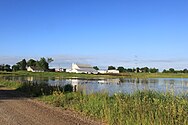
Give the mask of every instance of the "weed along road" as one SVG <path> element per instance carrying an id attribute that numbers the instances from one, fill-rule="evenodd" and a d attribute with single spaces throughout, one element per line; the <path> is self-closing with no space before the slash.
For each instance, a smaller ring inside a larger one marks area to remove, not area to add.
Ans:
<path id="1" fill-rule="evenodd" d="M 62 110 L 62 109 L 47 105 L 41 102 L 25 97 L 21 94 L 16 91 L 2 87 L 0 85 L 0 125 L 80 125 L 94 125 L 101 124 L 80 115 L 79 114 L 72 111 L 66 110 Z"/>

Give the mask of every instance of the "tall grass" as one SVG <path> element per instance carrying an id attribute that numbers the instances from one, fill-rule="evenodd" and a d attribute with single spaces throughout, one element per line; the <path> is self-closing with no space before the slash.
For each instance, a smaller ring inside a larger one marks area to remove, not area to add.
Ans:
<path id="1" fill-rule="evenodd" d="M 22 86 L 22 82 L 18 81 L 5 80 L 1 79 L 0 80 L 0 85 L 4 87 L 8 87 L 14 89 L 16 89 Z"/>
<path id="2" fill-rule="evenodd" d="M 17 90 L 28 93 L 31 95 L 36 96 L 41 100 L 55 105 L 61 107 L 65 109 L 70 109 L 78 111 L 88 116 L 94 117 L 103 120 L 107 123 L 111 125 L 170 125 L 188 125 L 188 95 L 180 96 L 175 96 L 170 93 L 163 93 L 152 91 L 139 91 L 132 94 L 115 94 L 111 96 L 107 93 L 93 93 L 88 95 L 82 92 L 65 92 L 65 90 L 71 90 L 71 87 L 69 86 L 65 89 L 60 89 L 56 87 L 50 87 L 44 84 L 28 83 L 23 84 L 19 82 L 7 81 L 0 80 L 0 85 L 4 85 L 10 87 L 17 87 Z"/>
<path id="3" fill-rule="evenodd" d="M 97 93 L 88 95 L 81 93 L 69 93 L 65 94 L 56 92 L 49 96 L 45 96 L 40 99 L 42 100 L 54 104 L 61 107 L 76 110 L 82 112 L 87 115 L 105 120 L 108 124 L 113 125 L 141 125 L 139 124 L 148 125 L 188 125 L 188 99 L 185 97 L 174 96 L 169 93 L 165 94 L 152 91 L 140 91 L 133 94 L 116 94 L 110 97 L 109 97 L 107 93 Z"/>

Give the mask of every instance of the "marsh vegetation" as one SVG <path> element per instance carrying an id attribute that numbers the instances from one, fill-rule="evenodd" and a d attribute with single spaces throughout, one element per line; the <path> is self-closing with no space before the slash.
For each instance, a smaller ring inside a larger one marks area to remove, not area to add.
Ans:
<path id="1" fill-rule="evenodd" d="M 20 91 L 36 97 L 40 100 L 51 104 L 55 106 L 61 107 L 64 109 L 69 109 L 81 112 L 86 115 L 92 117 L 100 119 L 104 121 L 109 124 L 114 125 L 114 124 L 121 125 L 140 124 L 149 125 L 153 124 L 158 125 L 162 124 L 175 125 L 180 125 L 178 124 L 184 125 L 188 124 L 188 95 L 173 95 L 173 93 L 165 93 L 153 91 L 138 91 L 131 94 L 127 94 L 117 93 L 113 95 L 109 96 L 109 94 L 104 92 L 102 93 L 95 93 L 89 94 L 82 92 L 72 92 L 72 88 L 69 84 L 67 88 L 51 87 L 45 84 L 27 83 L 23 83 L 16 81 L 4 80 L 0 80 L 0 85 L 12 87 Z"/>

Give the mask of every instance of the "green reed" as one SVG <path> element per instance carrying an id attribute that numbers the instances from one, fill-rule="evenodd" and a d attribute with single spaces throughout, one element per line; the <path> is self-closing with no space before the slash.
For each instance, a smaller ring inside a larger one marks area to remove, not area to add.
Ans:
<path id="1" fill-rule="evenodd" d="M 92 117 L 99 118 L 105 121 L 109 124 L 113 125 L 117 124 L 118 125 L 127 125 L 136 124 L 141 125 L 139 124 L 148 125 L 158 125 L 162 124 L 175 125 L 180 125 L 180 124 L 184 125 L 188 124 L 188 101 L 187 96 L 181 97 L 183 96 L 175 96 L 169 93 L 165 94 L 165 93 L 156 92 L 152 91 L 139 91 L 132 94 L 115 94 L 109 97 L 107 93 L 95 93 L 88 95 L 76 92 L 77 93 L 69 93 L 65 94 L 56 92 L 53 93 L 53 95 L 47 96 L 42 97 L 41 100 L 52 103 L 57 105 L 55 106 L 60 106 L 66 109 L 71 109 L 76 110 Z"/>

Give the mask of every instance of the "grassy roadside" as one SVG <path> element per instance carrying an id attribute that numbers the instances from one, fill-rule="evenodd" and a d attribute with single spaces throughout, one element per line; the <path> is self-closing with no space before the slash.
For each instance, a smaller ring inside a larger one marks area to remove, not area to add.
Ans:
<path id="1" fill-rule="evenodd" d="M 172 125 L 188 125 L 188 95 L 184 96 L 174 96 L 173 94 L 169 93 L 166 94 L 152 91 L 141 91 L 143 92 L 138 91 L 133 94 L 114 94 L 113 96 L 109 97 L 107 93 L 95 93 L 88 95 L 84 93 L 76 92 L 68 92 L 64 90 L 70 90 L 70 86 L 67 88 L 50 87 L 45 84 L 25 83 L 24 84 L 16 81 L 6 81 L 0 79 L 0 84 L 5 86 L 14 88 L 19 91 L 29 94 L 30 96 L 34 96 L 38 99 L 47 103 L 66 109 L 77 110 L 75 111 L 81 112 L 85 115 L 104 120 L 111 125 L 132 125 L 130 124 L 139 125 L 141 124 L 146 125 L 152 125 L 150 124 L 157 125 L 165 124 Z"/>

